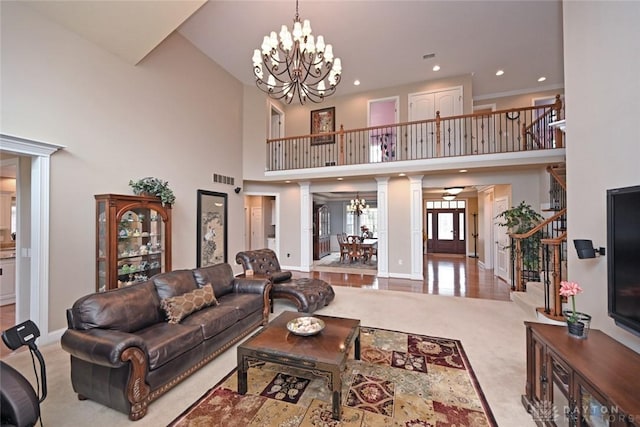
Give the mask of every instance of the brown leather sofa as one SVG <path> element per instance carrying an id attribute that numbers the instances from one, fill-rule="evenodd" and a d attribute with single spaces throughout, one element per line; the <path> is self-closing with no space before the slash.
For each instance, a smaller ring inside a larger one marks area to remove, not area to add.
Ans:
<path id="1" fill-rule="evenodd" d="M 270 282 L 264 279 L 235 278 L 228 263 L 192 270 L 181 270 L 160 274 L 145 282 L 110 291 L 87 295 L 77 300 L 67 312 L 68 329 L 61 338 L 62 348 L 71 354 L 71 379 L 74 390 L 80 399 L 90 399 L 129 415 L 130 420 L 137 420 L 145 415 L 149 404 L 261 325 L 268 323 Z M 200 288 L 209 290 L 208 283 L 212 285 L 217 303 L 194 312 L 176 323 L 169 323 L 162 300 L 180 295 L 193 295 Z"/>
<path id="2" fill-rule="evenodd" d="M 253 274 L 262 277 L 266 277 L 272 282 L 271 299 L 280 298 L 287 299 L 295 303 L 299 312 L 311 313 L 329 304 L 336 296 L 331 286 L 323 280 L 314 278 L 302 278 L 292 279 L 291 271 L 282 271 L 277 256 L 272 249 L 263 249 L 244 251 L 237 253 L 236 262 L 242 265 L 246 275 L 246 270 L 253 270 Z"/>

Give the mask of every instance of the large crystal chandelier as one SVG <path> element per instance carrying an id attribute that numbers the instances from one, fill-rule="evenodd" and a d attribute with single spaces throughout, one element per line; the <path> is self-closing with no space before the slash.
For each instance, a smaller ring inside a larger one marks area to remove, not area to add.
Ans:
<path id="1" fill-rule="evenodd" d="M 333 94 L 340 80 L 341 72 L 341 58 L 334 58 L 332 45 L 324 43 L 324 38 L 320 34 L 315 40 L 312 34 L 310 21 L 305 19 L 302 25 L 298 13 L 298 1 L 296 0 L 296 11 L 292 33 L 284 24 L 278 36 L 274 30 L 269 36 L 265 36 L 260 50 L 255 48 L 253 56 L 253 68 L 257 87 L 273 98 L 289 103 L 297 96 L 302 105 L 308 100 L 317 103 L 322 102 L 324 98 Z"/>
<path id="2" fill-rule="evenodd" d="M 350 199 L 350 204 L 351 205 L 347 206 L 348 211 L 353 213 L 354 215 L 359 217 L 365 210 L 369 208 L 369 207 L 366 203 L 365 199 L 360 199 L 358 194 L 356 194 L 356 198 L 351 200 Z"/>

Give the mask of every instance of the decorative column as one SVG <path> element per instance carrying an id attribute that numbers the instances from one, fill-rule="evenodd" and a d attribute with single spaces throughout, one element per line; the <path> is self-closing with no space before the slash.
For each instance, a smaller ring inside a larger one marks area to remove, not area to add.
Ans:
<path id="1" fill-rule="evenodd" d="M 300 214 L 301 228 L 300 267 L 301 271 L 306 272 L 311 271 L 312 261 L 313 218 L 312 209 L 312 196 L 310 190 L 310 182 L 300 182 Z"/>
<path id="2" fill-rule="evenodd" d="M 377 255 L 378 277 L 389 277 L 388 256 L 388 196 L 389 177 L 377 177 L 376 179 L 378 183 L 377 186 L 377 235 L 378 239 L 377 246 Z"/>
<path id="3" fill-rule="evenodd" d="M 408 176 L 410 183 L 410 210 L 411 244 L 411 280 L 423 280 L 423 217 L 422 212 L 423 208 L 422 185 L 423 175 Z"/>

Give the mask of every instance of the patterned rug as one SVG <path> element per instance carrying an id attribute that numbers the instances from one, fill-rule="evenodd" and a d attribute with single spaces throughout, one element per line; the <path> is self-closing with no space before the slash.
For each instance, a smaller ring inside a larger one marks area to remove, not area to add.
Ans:
<path id="1" fill-rule="evenodd" d="M 319 260 L 314 261 L 313 268 L 314 271 L 326 272 L 349 273 L 372 275 L 377 275 L 377 259 L 374 258 L 371 262 L 360 262 L 356 261 L 352 262 L 341 260 L 339 253 L 333 252 Z"/>
<path id="2" fill-rule="evenodd" d="M 435 427 L 490 426 L 497 425 L 459 341 L 372 328 L 361 327 L 361 361 L 349 360 L 343 374 L 342 413 L 340 422 L 331 419 L 331 395 L 326 380 L 305 371 L 268 363 L 257 363 L 248 370 L 248 391 L 246 395 L 237 394 L 237 376 L 235 370 L 208 392 L 169 425 L 173 427 L 236 426 L 427 426 Z"/>

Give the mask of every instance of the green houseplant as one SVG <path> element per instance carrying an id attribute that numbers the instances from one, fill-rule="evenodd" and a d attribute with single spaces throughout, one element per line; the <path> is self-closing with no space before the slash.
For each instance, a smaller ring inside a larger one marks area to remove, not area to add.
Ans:
<path id="1" fill-rule="evenodd" d="M 136 181 L 132 180 L 129 181 L 129 185 L 133 190 L 134 194 L 139 195 L 143 195 L 147 194 L 159 197 L 163 205 L 169 204 L 173 204 L 175 200 L 175 196 L 173 192 L 168 186 L 168 182 L 154 177 L 146 177 Z"/>
<path id="2" fill-rule="evenodd" d="M 529 205 L 522 201 L 518 206 L 505 210 L 495 217 L 501 221 L 499 225 L 507 227 L 510 234 L 522 234 L 526 233 L 542 222 L 543 217 Z M 523 265 L 524 269 L 531 272 L 536 270 L 538 265 L 538 255 L 542 236 L 542 232 L 537 232 L 527 238 L 522 240 L 521 245 L 521 249 L 523 257 Z M 512 250 L 512 260 L 515 255 Z M 539 274 L 536 271 L 535 275 Z"/>

